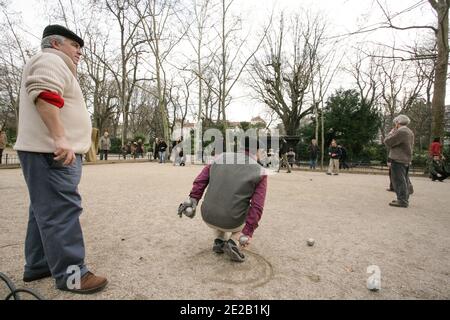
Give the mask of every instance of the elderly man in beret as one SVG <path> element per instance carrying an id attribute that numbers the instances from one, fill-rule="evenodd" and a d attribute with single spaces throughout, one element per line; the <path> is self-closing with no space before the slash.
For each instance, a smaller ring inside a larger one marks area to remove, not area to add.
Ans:
<path id="1" fill-rule="evenodd" d="M 29 216 L 25 245 L 25 267 L 23 281 L 28 282 L 52 276 L 55 280 L 58 289 L 84 294 L 100 291 L 106 286 L 108 279 L 92 274 L 84 264 L 85 252 L 83 237 L 79 217 L 82 212 L 81 199 L 78 189 L 82 171 L 82 155 L 88 151 L 91 143 L 91 122 L 77 77 L 76 68 L 82 54 L 83 40 L 73 32 L 59 25 L 51 25 L 45 28 L 41 45 L 42 51 L 29 60 L 24 67 L 21 84 L 18 135 L 16 143 L 14 147 L 18 152 L 30 199 Z"/>
<path id="2" fill-rule="evenodd" d="M 411 163 L 414 143 L 414 133 L 406 126 L 410 123 L 410 119 L 405 115 L 398 115 L 393 121 L 395 126 L 385 139 L 384 143 L 389 149 L 389 159 L 391 159 L 391 180 L 398 199 L 393 201 L 388 205 L 395 207 L 400 207 L 407 208 L 409 204 L 410 186 L 410 182 L 408 174 L 409 172 L 409 167 Z"/>

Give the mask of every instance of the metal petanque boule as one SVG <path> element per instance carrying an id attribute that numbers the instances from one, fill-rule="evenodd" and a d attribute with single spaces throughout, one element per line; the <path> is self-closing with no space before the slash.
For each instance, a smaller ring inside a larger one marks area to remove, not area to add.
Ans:
<path id="1" fill-rule="evenodd" d="M 185 212 L 186 216 L 191 217 L 193 216 L 193 208 L 191 207 L 187 207 L 189 208 L 186 208 Z"/>
<path id="2" fill-rule="evenodd" d="M 315 242 L 315 240 L 311 238 L 310 237 L 307 241 L 308 246 L 314 246 Z"/>
<path id="3" fill-rule="evenodd" d="M 240 237 L 239 241 L 241 246 L 244 246 L 246 243 L 247 245 L 247 243 L 249 239 L 248 237 L 243 235 L 243 236 Z"/>

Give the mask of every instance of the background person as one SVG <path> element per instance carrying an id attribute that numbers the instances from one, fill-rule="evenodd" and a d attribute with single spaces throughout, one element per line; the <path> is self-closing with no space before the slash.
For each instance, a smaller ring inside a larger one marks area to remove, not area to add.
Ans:
<path id="1" fill-rule="evenodd" d="M 405 208 L 409 206 L 410 184 L 409 175 L 409 168 L 412 160 L 412 156 L 414 141 L 414 133 L 406 126 L 410 123 L 410 119 L 405 115 L 399 115 L 394 120 L 394 127 L 385 139 L 384 143 L 389 149 L 389 158 L 391 161 L 391 180 L 397 196 L 397 199 L 388 204 L 391 206 Z"/>

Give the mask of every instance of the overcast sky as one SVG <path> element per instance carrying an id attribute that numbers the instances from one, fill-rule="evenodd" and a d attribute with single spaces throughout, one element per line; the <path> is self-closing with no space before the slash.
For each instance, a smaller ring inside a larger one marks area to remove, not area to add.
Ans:
<path id="1" fill-rule="evenodd" d="M 242 15 L 249 30 L 255 30 L 262 25 L 272 11 L 296 12 L 300 9 L 321 13 L 327 23 L 329 31 L 329 36 L 340 35 L 355 31 L 364 26 L 368 26 L 383 21 L 383 15 L 376 2 L 372 0 L 235 0 L 234 10 Z M 49 9 L 42 0 L 12 0 L 11 9 L 21 13 L 23 21 L 22 29 L 28 33 L 28 40 L 38 47 L 43 28 L 50 22 L 44 18 Z M 351 52 L 350 48 L 360 42 L 367 42 L 369 47 L 371 42 L 380 42 L 392 45 L 395 36 L 395 44 L 399 47 L 406 44 L 411 44 L 428 33 L 422 30 L 402 31 L 395 31 L 384 29 L 378 31 L 345 38 L 339 45 L 339 49 L 343 52 Z M 392 13 L 399 12 L 414 5 L 418 4 L 417 8 L 400 16 L 395 20 L 398 25 L 403 26 L 418 24 L 434 25 L 436 19 L 428 1 L 406 0 L 380 0 Z M 251 91 L 242 84 L 232 95 L 236 98 L 227 111 L 229 120 L 242 121 L 247 120 L 262 113 L 262 107 L 249 98 Z M 351 78 L 345 75 L 341 75 L 335 83 L 335 88 L 342 86 L 346 88 L 352 87 Z M 447 104 L 450 104 L 450 85 L 447 90 Z M 52 24 L 58 21 L 51 21 Z"/>

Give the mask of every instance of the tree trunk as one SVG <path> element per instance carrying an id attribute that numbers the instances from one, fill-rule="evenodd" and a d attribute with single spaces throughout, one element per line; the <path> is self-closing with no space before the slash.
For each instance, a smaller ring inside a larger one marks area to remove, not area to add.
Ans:
<path id="1" fill-rule="evenodd" d="M 122 59 L 122 74 L 121 89 L 120 102 L 122 106 L 123 119 L 122 138 L 122 144 L 126 144 L 125 143 L 127 139 L 128 129 L 128 112 L 126 102 L 126 80 L 127 74 L 125 56 L 124 32 L 123 28 L 121 33 Z"/>
<path id="2" fill-rule="evenodd" d="M 316 142 L 319 141 L 319 116 L 318 103 L 315 103 L 315 117 L 316 121 L 315 132 L 315 138 Z"/>
<path id="3" fill-rule="evenodd" d="M 322 101 L 321 116 L 321 170 L 325 169 L 324 168 L 324 162 L 325 144 L 325 137 L 324 118 L 324 112 L 323 103 Z"/>
<path id="4" fill-rule="evenodd" d="M 198 41 L 197 54 L 198 74 L 199 74 L 198 78 L 199 86 L 198 96 L 199 102 L 198 100 L 199 105 L 197 121 L 199 122 L 201 120 L 202 114 L 202 105 L 203 101 L 202 92 L 203 88 L 202 83 L 202 74 L 201 55 L 201 40 Z"/>
<path id="5" fill-rule="evenodd" d="M 220 105 L 222 113 L 222 119 L 224 123 L 224 128 L 226 129 L 227 128 L 226 117 L 225 102 L 226 104 L 226 42 L 225 23 L 226 17 L 225 0 L 222 0 L 222 5 L 223 9 L 222 16 L 222 74 L 222 94 L 220 100 Z"/>
<path id="6" fill-rule="evenodd" d="M 438 16 L 438 31 L 436 37 L 438 51 L 435 72 L 435 77 L 434 90 L 432 102 L 432 113 L 433 117 L 432 122 L 432 137 L 444 137 L 444 131 L 445 101 L 447 75 L 449 56 L 448 31 L 448 26 L 449 22 L 448 15 L 450 4 L 450 0 L 441 0 L 439 1 L 430 1 L 431 4 L 436 11 Z"/>
<path id="7" fill-rule="evenodd" d="M 163 134 L 167 144 L 170 142 L 170 136 L 168 119 L 166 106 L 167 106 L 161 75 L 161 66 L 159 44 L 159 37 L 156 33 L 157 27 L 156 18 L 153 14 L 152 18 L 153 20 L 153 28 L 154 36 L 153 34 L 155 45 L 155 58 L 156 76 L 158 95 L 158 106 L 160 111 L 161 117 L 161 121 L 163 128 Z M 155 10 L 152 11 L 155 12 Z"/>

